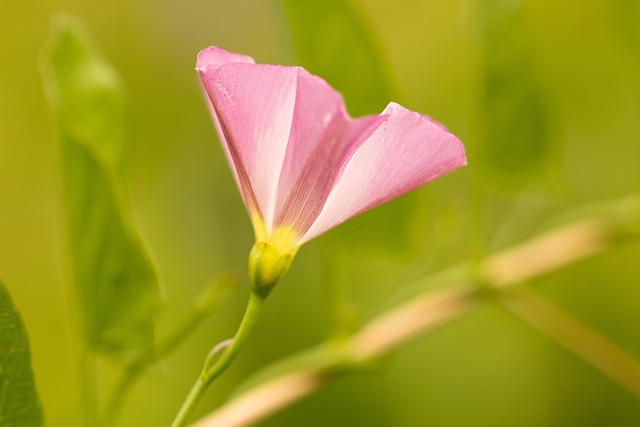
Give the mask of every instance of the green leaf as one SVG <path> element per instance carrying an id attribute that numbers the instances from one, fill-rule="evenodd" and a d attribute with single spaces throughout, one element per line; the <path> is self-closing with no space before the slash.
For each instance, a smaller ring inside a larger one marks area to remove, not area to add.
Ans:
<path id="1" fill-rule="evenodd" d="M 42 62 L 44 84 L 60 135 L 63 183 L 71 268 L 83 316 L 87 342 L 91 348 L 116 355 L 150 348 L 154 343 L 153 317 L 159 298 L 155 273 L 131 220 L 123 175 L 123 158 L 125 150 L 125 118 L 123 96 L 120 80 L 115 70 L 101 57 L 85 29 L 77 22 L 67 17 L 60 17 L 54 21 L 53 30 Z"/>
<path id="2" fill-rule="evenodd" d="M 0 279 L 0 426 L 7 427 L 32 427 L 42 425 L 43 417 L 39 399 L 36 390 L 31 365 L 29 343 L 26 331 L 19 315 L 3 282 Z"/>
<path id="3" fill-rule="evenodd" d="M 320 76 L 344 94 L 349 111 L 355 115 L 378 113 L 392 100 L 392 92 L 380 51 L 363 15 L 348 0 L 282 0 L 292 37 L 292 42 L 298 64 L 303 66 L 311 72 Z"/>
<path id="4" fill-rule="evenodd" d="M 518 187 L 536 178 L 550 156 L 551 149 L 549 136 L 550 126 L 535 65 L 532 49 L 532 34 L 527 22 L 523 2 L 519 0 L 485 0 L 481 9 L 483 14 L 482 27 L 482 40 L 484 51 L 484 76 L 482 86 L 480 147 L 476 149 L 478 164 L 486 176 L 498 187 Z"/>

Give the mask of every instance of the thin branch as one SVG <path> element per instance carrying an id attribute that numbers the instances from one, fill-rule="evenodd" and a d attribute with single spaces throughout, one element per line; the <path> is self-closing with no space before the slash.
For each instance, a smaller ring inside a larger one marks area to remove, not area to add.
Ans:
<path id="1" fill-rule="evenodd" d="M 610 247 L 615 233 L 609 222 L 602 220 L 587 220 L 562 227 L 489 257 L 478 266 L 477 272 L 482 283 L 489 289 L 505 288 L 542 275 L 601 252 Z M 482 287 L 473 286 L 474 278 L 455 276 L 449 284 L 457 287 L 417 297 L 372 320 L 348 340 L 346 344 L 354 362 L 364 362 L 384 355 L 422 334 L 462 315 L 475 306 L 482 291 Z M 292 372 L 267 381 L 230 401 L 198 422 L 193 427 L 240 427 L 250 425 L 299 400 L 317 390 L 331 378 L 331 366 L 318 369 L 309 369 Z M 337 373 L 343 361 L 337 361 L 335 367 Z"/>
<path id="2" fill-rule="evenodd" d="M 467 287 L 458 289 L 448 289 L 416 298 L 376 318 L 367 324 L 362 330 L 351 337 L 348 344 L 354 361 L 363 361 L 370 360 L 390 352 L 427 331 L 436 327 L 470 310 L 477 303 L 476 292 L 473 288 Z"/>
<path id="3" fill-rule="evenodd" d="M 514 315 L 535 329 L 551 338 L 602 372 L 612 380 L 640 399 L 640 362 L 603 335 L 597 333 L 591 328 L 562 309 L 530 289 L 523 287 L 512 292 L 506 293 L 498 298 L 499 303 Z"/>
<path id="4" fill-rule="evenodd" d="M 225 345 L 218 344 L 209 354 L 202 370 L 196 381 L 171 425 L 173 427 L 180 427 L 186 425 L 190 416 L 211 383 L 215 379 L 219 376 L 231 365 L 246 342 L 258 319 L 264 303 L 264 296 L 254 292 L 252 292 L 244 315 L 234 337 L 230 342 L 230 345 Z M 221 350 L 223 352 L 219 355 L 217 350 Z"/>
<path id="5" fill-rule="evenodd" d="M 299 400 L 318 389 L 326 382 L 321 370 L 305 370 L 284 375 L 256 387 L 238 398 L 231 401 L 210 415 L 193 425 L 193 427 L 228 426 L 240 427 L 250 425 Z"/>
<path id="6" fill-rule="evenodd" d="M 103 417 L 105 427 L 115 427 L 129 392 L 139 378 L 152 365 L 165 358 L 178 348 L 190 334 L 194 330 L 205 320 L 219 300 L 223 295 L 239 285 L 239 281 L 234 272 L 225 272 L 210 282 L 198 296 L 192 308 L 182 320 L 172 329 L 168 335 L 158 342 L 157 347 L 151 348 L 138 354 L 126 367 L 111 393 Z"/>
<path id="7" fill-rule="evenodd" d="M 388 352 L 421 333 L 441 325 L 469 310 L 473 305 L 472 290 L 449 291 L 448 290 L 416 299 L 376 319 L 349 340 L 351 351 L 352 362 L 365 362 Z M 286 374 L 265 382 L 226 404 L 191 427 L 236 427 L 247 426 L 308 395 L 320 388 L 341 368 L 341 363 L 337 362 L 332 371 L 332 366 L 313 369 L 305 369 Z"/>
<path id="8" fill-rule="evenodd" d="M 504 251 L 489 257 L 482 264 L 481 271 L 490 285 L 494 287 L 502 287 L 520 283 L 578 261 L 603 251 L 610 245 L 613 234 L 612 228 L 604 221 L 593 219 L 575 223 L 547 233 Z"/>

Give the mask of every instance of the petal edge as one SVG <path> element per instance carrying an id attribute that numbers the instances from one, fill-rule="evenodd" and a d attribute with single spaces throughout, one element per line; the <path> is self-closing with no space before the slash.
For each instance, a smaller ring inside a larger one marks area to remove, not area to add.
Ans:
<path id="1" fill-rule="evenodd" d="M 302 242 L 308 241 L 354 216 L 387 202 L 419 187 L 467 163 L 462 143 L 442 125 L 428 117 L 409 110 L 395 103 L 390 103 L 381 115 L 388 115 L 385 121 L 357 150 L 350 159 L 329 195 L 322 211 L 313 225 L 302 238 Z"/>

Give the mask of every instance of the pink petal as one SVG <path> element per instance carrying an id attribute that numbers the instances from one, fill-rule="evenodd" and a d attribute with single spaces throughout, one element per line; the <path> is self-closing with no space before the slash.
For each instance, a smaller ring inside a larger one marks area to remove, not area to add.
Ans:
<path id="1" fill-rule="evenodd" d="M 246 204 L 250 212 L 257 212 L 266 224 L 272 224 L 276 201 L 277 187 L 290 133 L 296 96 L 296 81 L 297 69 L 292 67 L 243 63 L 229 63 L 225 61 L 234 55 L 216 48 L 212 55 L 205 56 L 213 66 L 198 68 L 202 84 L 208 95 L 217 119 L 220 132 Z M 220 63 L 219 69 L 214 67 Z"/>
<path id="2" fill-rule="evenodd" d="M 270 234 L 274 226 L 285 225 L 293 228 L 300 236 L 306 232 L 321 211 L 344 161 L 363 140 L 370 135 L 383 118 L 374 116 L 353 121 L 346 112 L 341 95 L 320 78 L 312 75 L 302 68 L 253 64 L 251 58 L 233 54 L 214 47 L 203 50 L 199 56 L 197 69 L 230 164 L 248 210 L 258 213 Z"/>
<path id="3" fill-rule="evenodd" d="M 237 54 L 212 46 L 199 52 L 197 59 L 196 69 L 201 77 L 200 81 L 200 85 L 206 99 L 209 110 L 214 121 L 215 126 L 228 162 L 231 167 L 236 183 L 239 189 L 246 207 L 250 212 L 255 210 L 255 197 L 251 188 L 243 189 L 243 181 L 248 181 L 245 171 L 242 181 L 234 164 L 233 158 L 229 149 L 228 143 L 225 138 L 210 97 L 204 84 L 203 74 L 215 72 L 220 66 L 231 63 L 255 63 L 252 57 Z"/>
<path id="4" fill-rule="evenodd" d="M 358 214 L 398 197 L 456 168 L 467 164 L 463 147 L 459 140 L 441 125 L 429 118 L 408 110 L 395 103 L 390 103 L 382 114 L 386 120 L 356 150 L 351 158 L 347 160 L 320 214 L 300 241 L 304 243 Z"/>
<path id="5" fill-rule="evenodd" d="M 341 95 L 332 88 L 323 80 L 310 74 L 305 69 L 298 69 L 297 92 L 292 127 L 278 189 L 277 213 L 274 224 L 292 226 L 301 236 L 309 229 L 320 212 L 330 191 L 333 186 L 343 160 L 357 138 L 361 138 L 372 125 L 382 121 L 376 117 L 359 120 L 357 127 L 346 112 Z M 355 133 L 350 131 L 356 127 L 359 131 Z"/>
<path id="6" fill-rule="evenodd" d="M 269 235 L 278 226 L 292 227 L 301 238 L 300 245 L 355 215 L 399 196 L 465 163 L 464 151 L 459 141 L 441 125 L 429 118 L 409 111 L 392 102 L 381 115 L 352 120 L 346 112 L 341 96 L 324 81 L 301 68 L 254 64 L 251 58 L 212 47 L 199 53 L 197 69 L 226 154 L 248 210 L 260 217 Z"/>
<path id="7" fill-rule="evenodd" d="M 197 59 L 196 69 L 199 71 L 204 72 L 215 70 L 226 64 L 237 63 L 249 63 L 253 64 L 254 60 L 250 56 L 233 53 L 214 46 L 211 46 L 199 52 Z"/>

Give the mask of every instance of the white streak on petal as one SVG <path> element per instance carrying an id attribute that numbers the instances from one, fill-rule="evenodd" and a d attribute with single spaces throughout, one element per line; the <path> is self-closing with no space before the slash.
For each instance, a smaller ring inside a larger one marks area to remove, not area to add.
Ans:
<path id="1" fill-rule="evenodd" d="M 246 180 L 240 179 L 242 186 L 250 186 L 257 207 L 269 232 L 271 231 L 276 207 L 277 187 L 290 133 L 296 92 L 296 69 L 292 67 L 238 63 L 224 64 L 218 69 L 207 72 L 200 72 L 202 82 L 207 90 L 219 122 L 219 126 L 231 154 L 233 165 L 237 170 L 246 170 Z"/>
<path id="2" fill-rule="evenodd" d="M 451 134 L 441 125 L 429 118 L 408 110 L 392 102 L 383 113 L 388 115 L 384 122 L 357 150 L 350 159 L 329 195 L 322 211 L 314 223 L 300 241 L 306 242 L 352 217 L 367 210 L 391 200 L 416 188 L 466 163 L 463 147 L 457 138 Z"/>

